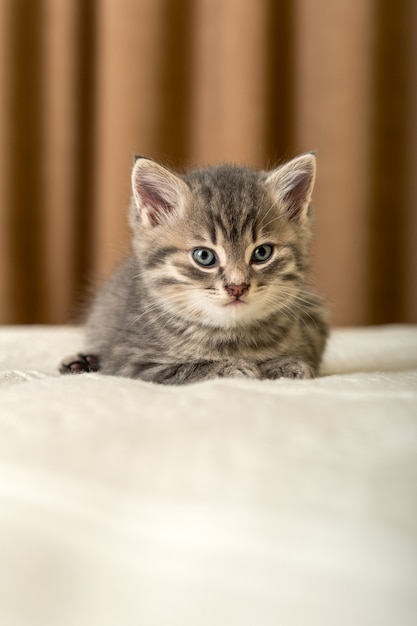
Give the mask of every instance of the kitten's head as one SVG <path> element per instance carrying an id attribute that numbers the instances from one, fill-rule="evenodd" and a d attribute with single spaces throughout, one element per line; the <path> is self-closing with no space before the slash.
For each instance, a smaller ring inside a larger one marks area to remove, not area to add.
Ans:
<path id="1" fill-rule="evenodd" d="M 134 250 L 139 263 L 141 276 L 151 296 L 176 315 L 211 326 L 226 327 L 252 323 L 268 317 L 275 311 L 289 311 L 293 302 L 303 287 L 309 232 L 309 208 L 315 173 L 315 154 L 309 153 L 298 157 L 270 172 L 259 172 L 228 165 L 197 170 L 182 178 L 149 159 L 137 158 L 132 171 L 133 199 L 130 218 L 134 234 Z"/>

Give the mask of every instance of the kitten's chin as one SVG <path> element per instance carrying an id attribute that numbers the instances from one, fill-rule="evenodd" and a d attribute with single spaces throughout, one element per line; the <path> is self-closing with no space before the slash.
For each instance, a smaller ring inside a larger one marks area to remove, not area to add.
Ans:
<path id="1" fill-rule="evenodd" d="M 234 327 L 240 325 L 246 325 L 255 322 L 257 318 L 256 313 L 256 307 L 249 303 L 240 300 L 236 300 L 225 304 L 217 304 L 213 306 L 210 306 L 205 309 L 205 322 L 209 325 L 221 328 Z"/>
<path id="2" fill-rule="evenodd" d="M 248 326 L 270 316 L 271 310 L 265 304 L 261 298 L 249 300 L 242 299 L 234 300 L 215 299 L 195 297 L 188 301 L 186 309 L 182 311 L 191 319 L 199 322 L 206 326 L 216 328 L 229 328 L 239 326 Z"/>
<path id="3" fill-rule="evenodd" d="M 244 301 L 236 299 L 222 306 L 225 306 L 229 308 L 234 308 L 238 307 L 247 306 L 247 303 Z"/>

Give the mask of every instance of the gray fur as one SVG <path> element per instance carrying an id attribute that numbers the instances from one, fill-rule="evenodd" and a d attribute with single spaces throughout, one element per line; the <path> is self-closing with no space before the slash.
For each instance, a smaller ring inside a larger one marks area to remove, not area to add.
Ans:
<path id="1" fill-rule="evenodd" d="M 130 216 L 133 232 L 132 251 L 98 295 L 87 323 L 87 353 L 98 356 L 101 372 L 167 384 L 182 384 L 222 377 L 245 377 L 263 379 L 312 377 L 317 373 L 328 332 L 324 302 L 308 288 L 306 281 L 310 227 L 309 206 L 315 171 L 315 156 L 308 153 L 271 172 L 259 172 L 228 165 L 194 171 L 181 178 L 149 160 L 139 159 L 135 162 L 132 178 L 134 196 Z M 216 252 L 219 262 L 216 267 L 202 268 L 192 259 L 192 251 L 200 246 Z M 273 257 L 263 264 L 251 262 L 252 251 L 263 244 L 273 245 Z M 244 294 L 238 303 L 231 294 L 230 285 L 244 285 Z"/>

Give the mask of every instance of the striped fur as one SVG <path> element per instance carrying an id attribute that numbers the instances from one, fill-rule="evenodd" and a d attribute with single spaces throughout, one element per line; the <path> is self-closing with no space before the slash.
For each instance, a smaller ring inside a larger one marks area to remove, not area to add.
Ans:
<path id="1" fill-rule="evenodd" d="M 309 206 L 315 171 L 315 156 L 308 153 L 270 172 L 259 172 L 228 165 L 194 171 L 181 178 L 150 160 L 141 158 L 136 161 L 132 174 L 133 196 L 130 217 L 133 233 L 132 252 L 98 295 L 88 322 L 88 353 L 98 356 L 102 372 L 168 384 L 181 384 L 227 376 L 243 376 L 255 378 L 310 377 L 317 373 L 327 335 L 326 312 L 322 300 L 309 289 L 306 282 L 310 228 Z M 193 257 L 193 250 L 206 248 L 216 255 L 217 263 L 209 267 L 200 266 Z M 254 262 L 253 252 L 261 246 L 271 246 L 273 255 L 264 262 Z M 244 292 L 238 297 L 230 294 L 238 290 Z"/>

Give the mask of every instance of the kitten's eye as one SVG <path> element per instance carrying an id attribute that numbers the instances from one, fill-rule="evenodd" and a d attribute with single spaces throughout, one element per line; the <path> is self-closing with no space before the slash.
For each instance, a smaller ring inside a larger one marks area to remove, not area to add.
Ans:
<path id="1" fill-rule="evenodd" d="M 209 267 L 213 266 L 217 264 L 217 259 L 215 253 L 211 250 L 207 248 L 196 248 L 192 253 L 192 257 L 196 263 L 204 267 Z"/>
<path id="2" fill-rule="evenodd" d="M 271 256 L 273 251 L 273 247 L 269 244 L 265 244 L 257 247 L 254 251 L 251 258 L 251 263 L 263 263 L 267 261 Z"/>

